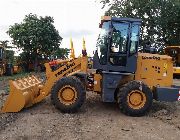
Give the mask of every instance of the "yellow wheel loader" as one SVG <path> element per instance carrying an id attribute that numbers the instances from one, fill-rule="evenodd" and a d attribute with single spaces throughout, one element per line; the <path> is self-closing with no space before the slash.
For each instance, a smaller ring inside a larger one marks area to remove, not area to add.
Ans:
<path id="1" fill-rule="evenodd" d="M 9 76 L 13 75 L 13 73 L 17 73 L 18 71 L 18 66 L 14 66 L 10 63 L 7 62 L 6 56 L 6 52 L 5 48 L 1 43 L 0 45 L 0 76 L 4 75 L 5 73 L 8 77 Z"/>
<path id="2" fill-rule="evenodd" d="M 4 49 L 2 45 L 0 43 L 0 76 L 2 76 L 5 72 L 5 67 L 4 54 Z"/>
<path id="3" fill-rule="evenodd" d="M 26 78 L 18 79 L 10 82 L 10 93 L 1 111 L 2 112 L 17 112 L 26 107 L 28 107 L 43 100 L 50 94 L 52 102 L 56 108 L 63 112 L 67 112 L 69 113 L 78 111 L 85 101 L 86 95 L 86 91 L 90 90 L 100 95 L 103 102 L 115 102 L 123 113 L 132 116 L 141 116 L 147 113 L 150 109 L 152 105 L 153 99 L 160 101 L 176 101 L 180 100 L 179 87 L 173 84 L 173 64 L 171 56 L 143 53 L 138 53 L 139 37 L 140 27 L 142 21 L 139 19 L 110 17 L 106 16 L 101 19 L 100 26 L 101 32 L 97 41 L 97 49 L 95 52 L 93 59 L 93 69 L 87 69 L 88 65 L 88 59 L 85 47 L 85 41 L 83 41 L 83 45 L 82 56 L 75 59 L 73 47 L 71 50 L 71 58 L 66 60 L 59 60 L 59 67 L 52 70 L 48 63 L 45 64 L 46 70 L 46 80 L 44 84 L 35 76 L 30 76 Z"/>
<path id="4" fill-rule="evenodd" d="M 174 76 L 179 76 L 180 74 L 180 46 L 168 46 L 164 49 L 165 53 L 166 54 L 172 57 L 174 63 L 173 72 Z"/>

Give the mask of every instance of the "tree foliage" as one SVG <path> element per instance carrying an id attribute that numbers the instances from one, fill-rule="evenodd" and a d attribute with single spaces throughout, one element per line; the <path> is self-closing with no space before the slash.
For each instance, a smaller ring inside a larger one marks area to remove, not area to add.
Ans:
<path id="1" fill-rule="evenodd" d="M 105 13 L 105 15 L 121 17 L 127 17 L 138 18 L 142 19 L 141 41 L 141 45 L 142 45 L 148 41 L 149 41 L 153 44 L 160 47 L 164 45 L 180 45 L 180 1 L 178 0 L 100 0 L 101 4 L 102 2 L 103 8 L 108 8 L 108 9 Z"/>
<path id="2" fill-rule="evenodd" d="M 3 59 L 8 63 L 13 63 L 14 59 L 14 51 L 13 50 L 9 50 L 7 49 L 11 49 L 16 47 L 9 46 L 8 43 L 10 41 L 6 40 L 3 40 L 5 41 L 0 41 L 0 46 L 2 47 L 3 51 Z"/>
<path id="3" fill-rule="evenodd" d="M 9 41 L 7 40 L 2 40 L 4 41 L 0 41 L 0 45 L 4 46 L 3 47 L 3 48 L 7 48 L 8 44 Z"/>
<path id="4" fill-rule="evenodd" d="M 68 58 L 68 57 L 70 50 L 66 48 L 59 48 L 54 52 L 53 56 L 58 59 L 64 59 Z"/>
<path id="5" fill-rule="evenodd" d="M 12 50 L 5 50 L 6 57 L 5 58 L 7 62 L 8 63 L 9 63 L 13 64 L 14 62 L 14 51 Z"/>
<path id="6" fill-rule="evenodd" d="M 54 24 L 53 26 L 54 20 L 53 18 L 49 16 L 41 17 L 42 16 L 38 17 L 39 16 L 32 14 L 28 14 L 30 15 L 26 15 L 24 19 L 21 23 L 15 23 L 14 25 L 10 26 L 9 30 L 7 32 L 13 40 L 13 44 L 23 51 L 23 59 L 25 56 L 25 60 L 29 62 L 35 61 L 33 62 L 36 63 L 36 59 L 37 60 L 42 57 L 46 58 L 50 56 L 53 51 L 59 49 L 59 47 L 61 43 L 62 37 L 60 36 L 58 31 L 56 30 Z"/>

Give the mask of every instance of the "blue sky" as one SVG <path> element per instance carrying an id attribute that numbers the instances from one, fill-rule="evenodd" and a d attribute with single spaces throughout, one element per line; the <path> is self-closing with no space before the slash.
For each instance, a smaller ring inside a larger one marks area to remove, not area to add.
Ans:
<path id="1" fill-rule="evenodd" d="M 21 22 L 23 20 L 24 16 L 30 13 L 36 14 L 39 16 L 44 16 L 48 15 L 53 17 L 55 22 L 54 24 L 56 28 L 59 32 L 63 39 L 61 47 L 65 47 L 70 48 L 70 38 L 72 37 L 74 44 L 76 56 L 81 53 L 82 43 L 82 38 L 84 37 L 86 41 L 87 52 L 92 55 L 93 50 L 95 49 L 96 41 L 99 32 L 99 28 L 98 28 L 101 16 L 105 13 L 101 8 L 101 5 L 97 1 L 99 0 L 1 0 L 0 3 L 1 6 L 0 11 L 0 20 L 1 18 L 0 27 L 0 40 L 6 40 L 6 39 L 10 40 L 9 36 L 6 33 L 10 25 Z"/>

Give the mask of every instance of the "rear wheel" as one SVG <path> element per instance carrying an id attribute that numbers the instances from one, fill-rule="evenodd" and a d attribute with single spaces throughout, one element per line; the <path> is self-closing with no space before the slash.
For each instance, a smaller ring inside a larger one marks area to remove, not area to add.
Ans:
<path id="1" fill-rule="evenodd" d="M 86 96 L 85 89 L 82 83 L 78 78 L 72 77 L 65 77 L 57 81 L 57 82 L 52 89 L 51 94 L 51 98 L 52 102 L 55 106 L 58 109 L 63 112 L 69 113 L 78 111 L 78 110 L 83 104 L 85 100 Z"/>
<path id="2" fill-rule="evenodd" d="M 119 90 L 117 97 L 118 101 L 118 104 L 121 111 L 127 115 L 132 116 L 142 116 L 146 114 L 150 109 L 152 104 L 153 96 L 151 91 L 148 86 L 147 86 L 143 83 L 139 81 L 132 81 L 126 84 L 120 89 Z"/>

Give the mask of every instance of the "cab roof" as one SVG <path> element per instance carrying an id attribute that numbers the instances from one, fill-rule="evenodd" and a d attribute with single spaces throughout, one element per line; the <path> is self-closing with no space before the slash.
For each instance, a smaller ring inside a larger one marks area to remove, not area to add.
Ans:
<path id="1" fill-rule="evenodd" d="M 102 15 L 101 20 L 108 21 L 112 20 L 113 21 L 124 21 L 137 22 L 142 22 L 142 19 L 130 18 L 123 18 L 113 17 L 107 16 L 103 16 Z"/>
<path id="2" fill-rule="evenodd" d="M 103 22 L 108 21 L 122 21 L 133 22 L 137 22 L 141 23 L 142 21 L 142 19 L 130 18 L 122 18 L 107 16 L 102 16 L 101 19 L 100 28 L 102 26 Z"/>

